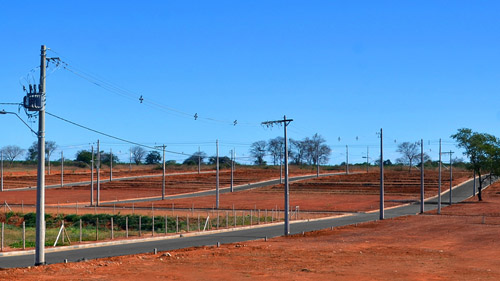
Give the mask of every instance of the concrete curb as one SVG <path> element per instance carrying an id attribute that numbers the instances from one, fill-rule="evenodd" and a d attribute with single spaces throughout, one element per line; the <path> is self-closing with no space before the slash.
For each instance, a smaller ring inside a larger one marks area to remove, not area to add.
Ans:
<path id="1" fill-rule="evenodd" d="M 185 237 L 192 237 L 215 234 L 218 233 L 231 232 L 243 230 L 276 226 L 277 225 L 283 225 L 285 222 L 278 222 L 258 225 L 246 226 L 234 228 L 228 228 L 199 232 L 188 232 L 166 236 L 162 236 L 143 238 L 121 240 L 82 244 L 70 246 L 66 246 L 46 248 L 45 251 L 47 253 L 69 251 L 78 249 L 102 247 L 118 245 L 164 240 L 177 239 Z M 343 217 L 352 216 L 352 214 L 343 214 L 341 215 L 331 216 L 322 218 L 292 221 L 289 223 L 293 224 L 307 222 L 324 220 Z M 0 253 L 0 257 L 14 256 L 31 255 L 35 253 L 35 250 L 29 250 L 25 251 L 15 251 Z"/>

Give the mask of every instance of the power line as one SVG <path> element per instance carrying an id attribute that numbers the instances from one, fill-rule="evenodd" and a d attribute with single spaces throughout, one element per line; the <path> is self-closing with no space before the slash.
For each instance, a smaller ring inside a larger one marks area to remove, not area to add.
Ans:
<path id="1" fill-rule="evenodd" d="M 46 114 L 71 124 L 79 127 L 96 133 L 111 138 L 124 142 L 135 145 L 147 148 L 154 150 L 159 150 L 157 147 L 151 146 L 146 145 L 132 141 L 131 141 L 118 137 L 99 131 L 85 126 L 74 122 L 51 113 L 47 112 L 46 113 Z M 165 152 L 168 152 L 172 154 L 185 155 L 189 156 L 191 155 L 179 152 L 165 150 Z"/>

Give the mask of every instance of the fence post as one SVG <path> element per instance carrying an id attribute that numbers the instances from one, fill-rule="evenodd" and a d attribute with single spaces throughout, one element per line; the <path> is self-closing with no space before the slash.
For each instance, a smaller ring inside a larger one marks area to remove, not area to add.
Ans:
<path id="1" fill-rule="evenodd" d="M 228 216 L 229 212 L 227 210 L 226 212 L 226 228 L 229 228 L 228 224 L 229 226 L 229 214 Z"/>
<path id="2" fill-rule="evenodd" d="M 126 237 L 127 239 L 129 235 L 128 222 L 128 217 L 127 215 L 125 220 L 127 221 L 125 221 L 126 225 Z"/>
<path id="3" fill-rule="evenodd" d="M 252 226 L 253 222 L 253 210 L 251 210 L 250 213 L 250 226 Z"/>
<path id="4" fill-rule="evenodd" d="M 242 210 L 242 226 L 246 225 L 245 224 L 244 210 L 243 212 Z"/>
<path id="5" fill-rule="evenodd" d="M 139 237 L 141 237 L 142 233 L 142 225 L 141 224 L 142 216 L 139 216 Z"/>
<path id="6" fill-rule="evenodd" d="M 179 233 L 179 218 L 177 214 L 176 219 L 176 233 Z"/>
<path id="7" fill-rule="evenodd" d="M 82 240 L 82 221 L 80 218 L 79 223 L 79 241 L 81 244 Z"/>
<path id="8" fill-rule="evenodd" d="M 153 212 L 152 221 L 152 236 L 154 236 L 154 225 L 155 223 L 154 214 Z"/>
<path id="9" fill-rule="evenodd" d="M 113 217 L 111 217 L 111 240 L 115 239 L 114 238 L 114 231 L 113 227 L 114 229 L 114 224 Z"/>
<path id="10" fill-rule="evenodd" d="M 25 227 L 25 222 L 24 220 L 22 225 L 23 229 L 23 236 L 22 234 L 23 242 L 23 251 L 25 248 L 25 242 L 26 238 Z"/>
<path id="11" fill-rule="evenodd" d="M 186 215 L 186 219 L 187 231 L 188 233 L 190 231 L 189 226 L 189 215 Z"/>
<path id="12" fill-rule="evenodd" d="M 24 204 L 22 199 L 21 204 L 22 213 L 24 213 Z"/>
<path id="13" fill-rule="evenodd" d="M 198 225 L 198 233 L 200 230 L 200 216 L 198 213 L 198 221 L 197 219 Z"/>
<path id="14" fill-rule="evenodd" d="M 168 233 L 168 218 L 166 214 L 165 216 L 165 235 L 169 234 Z"/>
<path id="15" fill-rule="evenodd" d="M 216 229 L 219 229 L 219 224 L 220 226 L 219 219 L 219 210 L 217 210 L 217 217 L 216 224 L 217 222 Z"/>
<path id="16" fill-rule="evenodd" d="M 76 215 L 78 215 L 78 201 L 76 201 Z"/>
<path id="17" fill-rule="evenodd" d="M 3 253 L 4 245 L 4 222 L 2 222 L 1 227 L 1 250 Z"/>
<path id="18" fill-rule="evenodd" d="M 258 211 L 258 224 L 260 224 L 261 215 L 260 208 Z"/>
<path id="19" fill-rule="evenodd" d="M 96 222 L 96 241 L 98 241 L 98 228 L 99 220 L 97 217 Z"/>

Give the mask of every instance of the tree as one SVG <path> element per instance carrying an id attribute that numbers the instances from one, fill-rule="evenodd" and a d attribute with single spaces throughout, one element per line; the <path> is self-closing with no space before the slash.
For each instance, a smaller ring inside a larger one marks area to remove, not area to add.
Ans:
<path id="1" fill-rule="evenodd" d="M 10 165 L 12 165 L 15 159 L 21 155 L 26 151 L 20 147 L 16 145 L 9 145 L 4 147 L 0 150 L 2 151 L 5 158 L 9 161 L 10 161 Z"/>
<path id="2" fill-rule="evenodd" d="M 255 159 L 254 162 L 257 165 L 265 165 L 266 163 L 263 158 L 264 158 L 266 151 L 266 141 L 265 141 L 261 140 L 263 141 L 258 141 L 253 143 L 250 148 L 250 153 L 251 157 Z"/>
<path id="3" fill-rule="evenodd" d="M 306 152 L 306 146 L 304 142 L 299 140 L 290 139 L 290 149 L 291 153 L 290 155 L 293 163 L 299 165 L 303 163 Z"/>
<path id="4" fill-rule="evenodd" d="M 103 151 L 101 151 L 100 154 L 101 162 L 102 164 L 110 166 L 110 163 L 111 153 L 107 153 Z M 112 158 L 114 164 L 120 161 L 117 155 L 113 154 Z"/>
<path id="5" fill-rule="evenodd" d="M 403 156 L 397 159 L 396 158 L 396 162 L 404 165 L 408 165 L 409 167 L 409 171 L 411 174 L 411 169 L 413 161 L 419 157 L 420 157 L 420 154 L 417 143 L 405 142 L 399 144 L 397 150 L 395 151 L 399 153 Z"/>
<path id="6" fill-rule="evenodd" d="M 222 167 L 226 168 L 231 166 L 231 160 L 229 157 L 225 156 L 221 157 L 219 157 L 219 166 Z M 213 165 L 215 165 L 217 160 L 216 161 L 216 156 L 211 156 L 210 158 L 209 156 L 208 164 Z"/>
<path id="7" fill-rule="evenodd" d="M 34 141 L 36 142 L 31 143 L 33 144 L 28 148 L 26 155 L 26 160 L 29 161 L 37 161 L 38 151 L 38 142 Z"/>
<path id="8" fill-rule="evenodd" d="M 306 137 L 303 141 L 305 150 L 305 157 L 307 160 L 308 164 L 316 165 L 318 160 L 322 164 L 328 163 L 329 157 L 331 153 L 331 148 L 325 144 L 326 140 L 320 135 L 316 133 L 311 139 Z"/>
<path id="9" fill-rule="evenodd" d="M 146 150 L 140 146 L 135 146 L 131 148 L 132 158 L 132 159 L 137 165 L 141 164 L 142 160 L 146 154 Z"/>
<path id="10" fill-rule="evenodd" d="M 75 161 L 86 163 L 86 164 L 90 165 L 92 160 L 92 155 L 91 151 L 83 150 L 81 150 L 77 152 L 75 156 Z"/>
<path id="11" fill-rule="evenodd" d="M 57 148 L 56 142 L 54 141 L 46 141 L 45 144 L 45 153 L 47 158 L 48 168 L 48 172 L 49 176 L 51 172 L 50 165 L 50 158 L 52 154 Z"/>
<path id="12" fill-rule="evenodd" d="M 207 156 L 205 152 L 199 151 L 201 152 L 196 152 L 194 153 L 189 157 L 185 160 L 184 160 L 183 164 L 188 165 L 198 165 L 199 160 L 203 165 L 204 161 L 204 160 Z"/>
<path id="13" fill-rule="evenodd" d="M 145 163 L 148 164 L 156 164 L 161 163 L 162 159 L 162 157 L 158 151 L 150 151 L 147 155 L 145 159 Z"/>
<path id="14" fill-rule="evenodd" d="M 498 175 L 500 167 L 500 141 L 495 136 L 485 133 L 474 132 L 468 128 L 462 128 L 455 134 L 451 135 L 451 138 L 455 139 L 458 143 L 458 147 L 465 149 L 464 155 L 468 157 L 470 162 L 469 168 L 475 171 L 479 178 L 478 200 L 482 202 L 482 183 L 486 178 L 482 179 L 482 174 L 487 170 Z"/>
<path id="15" fill-rule="evenodd" d="M 273 165 L 277 165 L 279 160 L 283 155 L 284 147 L 284 138 L 282 137 L 277 137 L 269 140 L 267 144 L 267 150 L 271 155 L 273 158 Z"/>

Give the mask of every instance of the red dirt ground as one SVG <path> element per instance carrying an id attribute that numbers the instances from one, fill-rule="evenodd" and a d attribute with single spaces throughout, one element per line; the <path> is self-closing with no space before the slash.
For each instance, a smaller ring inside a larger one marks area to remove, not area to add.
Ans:
<path id="1" fill-rule="evenodd" d="M 156 196 L 161 196 L 162 182 L 162 176 L 159 177 L 121 181 L 116 181 L 101 183 L 101 201 L 113 201 L 119 199 L 126 199 Z M 166 176 L 166 195 L 191 192 L 215 188 L 216 177 L 215 173 L 203 174 L 200 174 Z M 46 190 L 46 203 L 49 204 L 81 202 L 82 204 L 90 202 L 90 185 L 84 185 L 82 186 L 68 187 Z M 236 185 L 276 178 L 279 178 L 279 170 L 271 168 L 265 169 L 238 167 L 234 175 L 234 184 Z M 24 191 L 6 192 L 0 193 L 0 202 L 6 201 L 11 204 L 35 204 L 36 200 L 36 187 L 32 190 Z M 14 177 L 6 177 L 7 183 L 4 185 L 9 188 L 8 181 L 13 185 L 14 181 L 22 182 L 21 186 L 26 187 L 26 182 L 29 182 L 32 176 L 18 176 Z M 226 187 L 230 185 L 230 170 L 221 170 L 220 177 L 220 187 Z M 90 174 L 75 174 L 72 179 L 64 182 L 83 181 L 90 181 Z M 132 170 L 133 175 L 150 175 L 152 174 L 161 175 L 161 171 L 155 170 L 142 170 L 136 171 Z M 294 176 L 306 174 L 310 174 L 312 171 L 305 169 L 292 169 L 289 175 Z M 132 175 L 127 171 L 122 174 L 118 173 L 113 173 L 115 179 L 119 177 Z M 108 178 L 102 177 L 101 179 L 110 179 Z M 96 191 L 94 191 L 94 196 L 96 196 Z M 96 183 L 93 187 L 96 189 Z"/>
<path id="2" fill-rule="evenodd" d="M 5 280 L 139 280 L 150 279 L 173 280 L 378 280 L 500 280 L 499 240 L 500 220 L 500 184 L 496 183 L 484 192 L 484 202 L 478 202 L 472 198 L 463 203 L 444 208 L 442 215 L 428 214 L 374 222 L 313 232 L 295 236 L 271 239 L 266 242 L 262 241 L 247 242 L 223 245 L 219 248 L 211 247 L 200 247 L 155 254 L 144 254 L 95 260 L 85 262 L 16 269 L 0 270 L 0 279 Z"/>
<path id="3" fill-rule="evenodd" d="M 290 207 L 299 206 L 300 210 L 309 211 L 351 212 L 368 211 L 378 208 L 379 202 L 379 173 L 360 173 L 359 174 L 339 175 L 316 178 L 290 184 Z M 221 194 L 219 200 L 220 209 L 232 209 L 233 205 L 237 209 L 267 209 L 284 208 L 283 184 L 274 186 L 232 193 Z M 413 200 L 420 200 L 420 174 L 416 172 L 409 174 L 405 171 L 391 171 L 384 174 L 385 187 L 385 206 L 389 207 Z M 200 197 L 159 201 L 154 202 L 154 206 L 168 208 L 173 204 L 177 208 L 203 208 L 212 209 L 215 203 L 215 196 Z M 425 188 L 425 194 L 426 198 L 437 195 L 437 185 L 438 173 L 434 171 L 426 171 Z M 470 172 L 456 172 L 453 179 L 453 184 L 456 185 L 468 179 Z M 442 175 L 442 191 L 449 189 L 449 175 Z M 150 202 L 135 203 L 135 206 L 150 207 Z M 132 204 L 123 204 L 119 206 L 129 206 Z"/>

